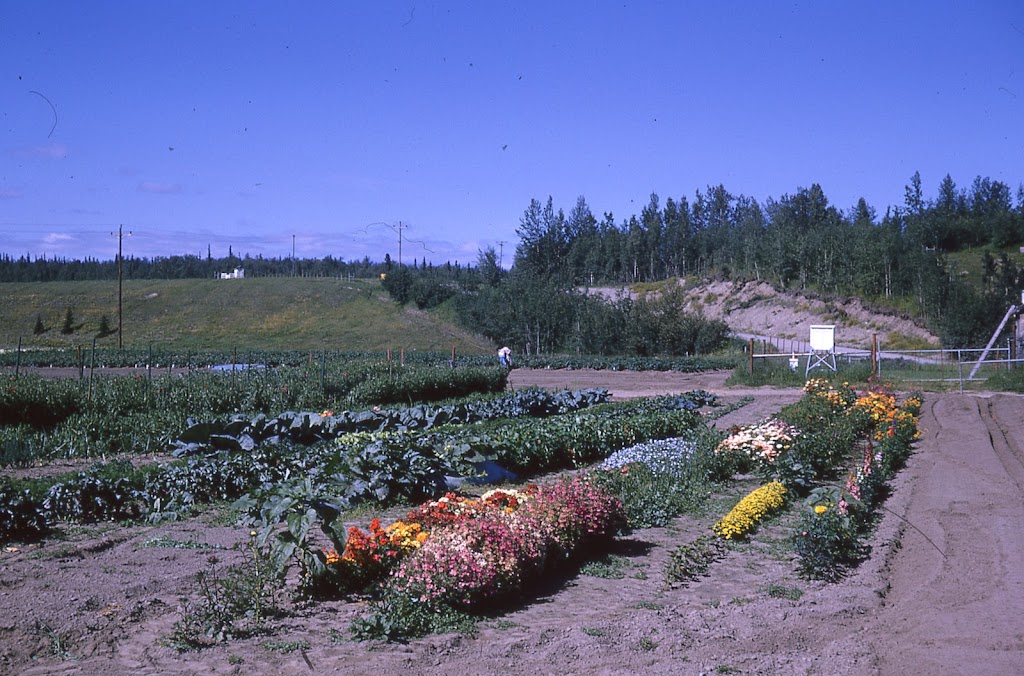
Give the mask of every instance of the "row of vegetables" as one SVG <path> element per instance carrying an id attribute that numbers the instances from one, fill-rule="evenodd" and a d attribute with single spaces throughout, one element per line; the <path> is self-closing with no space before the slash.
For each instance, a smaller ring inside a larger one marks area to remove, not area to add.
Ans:
<path id="1" fill-rule="evenodd" d="M 299 481 L 316 481 L 324 504 L 337 512 L 363 502 L 416 501 L 440 496 L 460 477 L 474 478 L 484 463 L 494 463 L 513 472 L 541 472 L 594 461 L 609 449 L 648 439 L 673 436 L 695 424 L 695 409 L 715 399 L 706 393 L 626 403 L 607 403 L 608 392 L 597 390 L 552 393 L 530 389 L 475 403 L 344 412 L 287 412 L 274 416 L 234 416 L 193 424 L 167 446 L 180 458 L 174 462 L 133 467 L 128 462 L 106 463 L 69 476 L 29 481 L 0 480 L 0 540 L 39 538 L 56 522 L 136 518 L 144 515 L 153 520 L 177 517 L 197 504 L 238 498 L 252 492 L 271 492 Z"/>
<path id="2" fill-rule="evenodd" d="M 80 368 L 84 373 L 93 368 L 115 368 L 160 369 L 175 368 L 198 369 L 212 366 L 257 365 L 270 368 L 302 366 L 331 369 L 340 364 L 392 361 L 397 365 L 475 367 L 493 366 L 497 360 L 492 354 L 467 354 L 459 353 L 403 351 L 369 352 L 322 350 L 263 351 L 259 350 L 218 350 L 180 352 L 157 348 L 138 349 L 92 348 L 83 347 L 79 349 L 34 349 L 22 351 L 0 350 L 0 367 L 63 367 Z M 683 372 L 696 372 L 719 368 L 732 368 L 736 360 L 727 358 L 692 356 L 639 357 L 586 355 L 516 355 L 515 362 L 519 367 L 545 368 L 678 371 Z"/>
<path id="3" fill-rule="evenodd" d="M 0 375 L 0 466 L 26 461 L 30 463 L 55 455 L 78 458 L 151 449 L 152 441 L 178 436 L 190 416 L 202 415 L 206 419 L 240 413 L 269 415 L 283 411 L 342 410 L 418 402 L 435 402 L 470 396 L 477 398 L 505 392 L 508 374 L 496 365 L 453 369 L 447 366 L 400 366 L 384 361 L 337 362 L 331 369 L 315 367 L 286 367 L 233 373 L 202 371 L 171 375 L 138 371 L 127 377 L 47 378 L 36 375 Z"/>
<path id="4" fill-rule="evenodd" d="M 8 372 L 0 375 L 0 467 L 30 466 L 55 460 L 80 460 L 128 454 L 151 454 L 162 451 L 167 442 L 180 438 L 191 417 L 202 416 L 204 422 L 237 414 L 275 416 L 284 411 L 357 411 L 366 417 L 359 430 L 373 431 L 376 420 L 369 412 L 375 407 L 415 409 L 413 403 L 432 403 L 470 397 L 477 399 L 498 396 L 507 389 L 508 372 L 489 357 L 460 358 L 457 366 L 438 355 L 383 356 L 354 354 L 302 361 L 292 354 L 287 363 L 242 371 L 195 369 L 182 373 L 139 367 L 128 377 L 95 375 L 83 368 L 80 378 L 52 378 Z M 695 371 L 706 366 L 701 359 L 646 365 Z M 638 367 L 642 365 L 601 360 L 606 368 Z"/>

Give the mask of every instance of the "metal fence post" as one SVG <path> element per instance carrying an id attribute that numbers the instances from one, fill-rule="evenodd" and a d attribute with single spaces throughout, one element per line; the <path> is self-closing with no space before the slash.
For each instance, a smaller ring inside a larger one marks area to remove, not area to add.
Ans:
<path id="1" fill-rule="evenodd" d="M 96 339 L 94 336 L 93 340 L 90 358 L 90 367 L 88 383 L 88 401 L 92 402 L 93 380 L 95 365 Z"/>
<path id="2" fill-rule="evenodd" d="M 321 396 L 325 393 L 326 364 L 326 350 L 323 350 L 322 352 L 321 367 L 320 384 Z"/>

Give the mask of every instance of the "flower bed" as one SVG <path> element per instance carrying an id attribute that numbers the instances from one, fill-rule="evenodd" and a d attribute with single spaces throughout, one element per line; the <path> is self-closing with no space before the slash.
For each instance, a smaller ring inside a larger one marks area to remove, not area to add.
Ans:
<path id="1" fill-rule="evenodd" d="M 632 446 L 615 452 L 599 465 L 600 469 L 620 469 L 636 463 L 642 464 L 655 473 L 672 475 L 680 478 L 685 472 L 696 449 L 695 442 L 680 438 L 671 438 L 652 441 Z"/>
<path id="2" fill-rule="evenodd" d="M 736 455 L 746 462 L 771 464 L 780 456 L 790 449 L 801 432 L 794 426 L 775 418 L 770 418 L 760 423 L 752 426 L 736 428 L 716 449 L 716 453 Z"/>
<path id="3" fill-rule="evenodd" d="M 862 540 L 869 531 L 877 509 L 886 495 L 887 483 L 903 465 L 909 455 L 912 442 L 920 437 L 918 418 L 922 402 L 919 394 L 910 395 L 900 405 L 895 395 L 883 388 L 875 388 L 856 399 L 847 412 L 862 415 L 868 425 L 860 446 L 860 456 L 848 473 L 843 485 L 825 485 L 812 490 L 804 504 L 805 508 L 793 537 L 793 545 L 798 557 L 798 570 L 804 577 L 831 581 L 839 579 L 865 555 Z"/>
<path id="4" fill-rule="evenodd" d="M 447 616 L 453 612 L 478 614 L 495 603 L 516 596 L 545 571 L 557 568 L 610 539 L 625 523 L 621 502 L 584 474 L 530 489 L 526 492 L 495 490 L 476 500 L 450 495 L 412 511 L 408 518 L 421 518 L 435 528 L 420 544 L 401 551 L 385 528 L 378 550 L 400 559 L 384 580 L 371 615 L 356 623 L 357 634 L 390 638 L 420 634 L 436 628 L 423 618 Z M 363 570 L 377 570 L 381 561 L 371 556 Z M 346 566 L 344 555 L 335 564 Z"/>
<path id="5" fill-rule="evenodd" d="M 855 392 L 848 382 L 844 382 L 838 387 L 833 386 L 829 381 L 821 378 L 813 378 L 806 381 L 803 389 L 806 394 L 824 400 L 836 412 L 844 412 L 854 405 L 857 397 Z"/>
<path id="6" fill-rule="evenodd" d="M 823 379 L 809 379 L 804 387 L 805 397 L 780 411 L 778 416 L 748 427 L 736 428 L 716 447 L 716 453 L 732 463 L 735 469 L 753 469 L 767 480 L 777 481 L 752 492 L 712 527 L 715 533 L 728 540 L 743 537 L 764 515 L 784 504 L 785 495 L 772 495 L 764 490 L 773 484 L 792 494 L 807 495 L 799 524 L 793 535 L 793 546 L 798 556 L 798 570 L 803 576 L 815 579 L 836 580 L 861 558 L 863 552 L 862 539 L 867 535 L 877 508 L 886 495 L 888 482 L 908 458 L 912 442 L 921 436 L 917 423 L 922 403 L 920 395 L 914 393 L 900 404 L 895 394 L 884 386 L 873 385 L 860 396 L 847 382 L 835 387 Z M 842 468 L 853 455 L 856 459 L 844 475 Z"/>
<path id="7" fill-rule="evenodd" d="M 755 528 L 764 517 L 782 508 L 786 501 L 786 489 L 780 482 L 772 482 L 756 489 L 746 496 L 727 514 L 714 524 L 713 530 L 716 534 L 725 539 L 736 539 L 744 537 L 748 532 Z"/>

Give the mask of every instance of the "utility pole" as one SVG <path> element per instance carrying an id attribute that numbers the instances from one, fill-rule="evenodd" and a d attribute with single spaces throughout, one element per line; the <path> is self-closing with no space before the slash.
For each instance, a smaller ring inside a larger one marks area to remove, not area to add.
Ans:
<path id="1" fill-rule="evenodd" d="M 295 275 L 295 237 L 294 233 L 292 237 L 293 240 L 292 255 L 291 276 L 294 277 Z"/>
<path id="2" fill-rule="evenodd" d="M 385 223 L 380 223 L 390 228 L 398 234 L 398 262 L 400 268 L 402 265 L 402 242 L 403 238 L 402 234 L 402 230 L 407 228 L 410 226 L 403 224 L 400 220 L 397 225 L 393 225 Z"/>
<path id="3" fill-rule="evenodd" d="M 398 257 L 399 267 L 402 268 L 402 232 L 403 228 L 407 228 L 409 226 L 404 226 L 400 220 L 396 228 L 395 228 L 398 234 L 398 246 L 399 244 L 398 252 L 399 256 Z"/>
<path id="4" fill-rule="evenodd" d="M 123 226 L 119 224 L 119 229 L 116 236 L 118 237 L 118 253 L 117 257 L 118 277 L 118 350 L 123 349 L 123 305 L 122 301 L 123 297 L 123 267 L 122 244 L 124 236 L 132 236 L 131 230 L 126 235 L 123 231 Z M 112 237 L 115 234 L 111 233 Z"/>
<path id="5" fill-rule="evenodd" d="M 402 256 L 403 244 L 403 230 L 409 229 L 411 226 L 400 221 L 396 224 L 384 222 L 378 222 L 372 223 L 365 228 L 364 233 L 372 226 L 380 225 L 389 228 L 398 234 L 398 264 L 401 268 L 403 264 Z M 422 246 L 426 251 L 434 253 L 422 241 L 412 240 L 411 241 Z"/>
<path id="6" fill-rule="evenodd" d="M 499 240 L 499 270 L 503 269 L 503 245 L 508 242 L 503 240 Z"/>

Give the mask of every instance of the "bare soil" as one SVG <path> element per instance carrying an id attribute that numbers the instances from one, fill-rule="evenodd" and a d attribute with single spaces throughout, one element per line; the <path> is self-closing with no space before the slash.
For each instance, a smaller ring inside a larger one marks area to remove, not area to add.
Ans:
<path id="1" fill-rule="evenodd" d="M 799 580 L 787 544 L 786 515 L 763 524 L 749 544 L 734 547 L 700 580 L 684 588 L 666 589 L 662 570 L 673 548 L 702 534 L 744 489 L 720 498 L 707 514 L 681 517 L 667 527 L 639 531 L 620 539 L 615 549 L 625 576 L 617 579 L 580 575 L 551 580 L 549 587 L 505 615 L 483 623 L 477 636 L 434 636 L 404 644 L 360 643 L 347 638 L 347 624 L 364 609 L 359 602 L 336 601 L 291 608 L 268 635 L 233 641 L 200 652 L 178 653 L 163 643 L 178 616 L 179 598 L 194 592 L 194 577 L 215 556 L 223 562 L 240 561 L 244 553 L 232 548 L 247 535 L 238 528 L 219 524 L 213 512 L 181 523 L 71 527 L 45 542 L 0 550 L 0 672 L 15 674 L 317 673 L 512 674 L 1002 674 L 1020 673 L 1024 664 L 1024 451 L 1024 399 L 1011 394 L 927 395 L 922 422 L 925 434 L 893 489 L 871 543 L 871 557 L 843 582 L 829 584 Z M 729 402 L 751 394 L 755 401 L 717 420 L 719 426 L 754 422 L 801 396 L 797 390 L 725 388 L 725 374 L 699 374 L 516 370 L 512 386 L 608 387 L 615 398 L 703 389 L 721 394 Z M 206 550 L 152 546 L 158 537 L 207 545 Z"/>
<path id="2" fill-rule="evenodd" d="M 829 300 L 796 292 L 780 292 L 769 283 L 756 281 L 740 282 L 720 280 L 687 285 L 684 290 L 686 309 L 726 322 L 732 332 L 766 339 L 785 351 L 793 349 L 799 352 L 808 350 L 810 325 L 834 325 L 836 345 L 869 350 L 874 339 L 890 349 L 908 349 L 925 346 L 938 347 L 939 339 L 908 316 L 895 312 L 880 312 L 867 306 L 858 298 Z M 610 298 L 636 294 L 623 290 L 607 288 L 590 289 L 590 293 Z"/>

